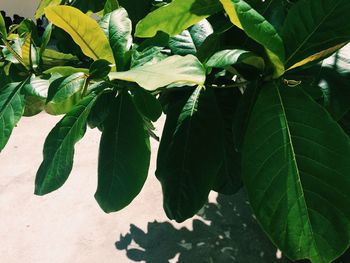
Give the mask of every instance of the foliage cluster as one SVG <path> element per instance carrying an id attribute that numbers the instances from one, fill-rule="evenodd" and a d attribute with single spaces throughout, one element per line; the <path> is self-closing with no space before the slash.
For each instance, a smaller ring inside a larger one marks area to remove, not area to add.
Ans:
<path id="1" fill-rule="evenodd" d="M 103 0 L 42 0 L 35 14 L 36 18 L 44 16 L 51 22 L 42 34 L 38 33 L 35 23 L 28 18 L 7 30 L 4 21 L 0 15 L 0 31 L 3 44 L 0 53 L 0 149 L 4 148 L 14 128 L 22 116 L 34 116 L 43 110 L 52 115 L 65 115 L 50 132 L 44 145 L 43 158 L 35 179 L 35 194 L 44 195 L 57 189 L 65 183 L 72 168 L 75 143 L 83 137 L 87 127 L 102 130 L 98 161 L 98 184 L 95 198 L 104 212 L 113 212 L 124 208 L 138 195 L 147 177 L 150 159 L 150 137 L 158 139 L 152 124 L 165 112 L 166 120 L 159 146 L 156 175 L 163 187 L 164 209 L 169 218 L 181 222 L 191 217 L 204 205 L 211 190 L 231 195 L 244 186 L 247 190 L 251 206 L 261 227 L 277 247 L 292 260 L 308 259 L 315 263 L 331 263 L 348 248 L 350 243 L 350 111 L 349 67 L 342 48 L 350 41 L 350 25 L 347 20 L 350 9 L 350 0 L 175 0 L 171 1 Z"/>

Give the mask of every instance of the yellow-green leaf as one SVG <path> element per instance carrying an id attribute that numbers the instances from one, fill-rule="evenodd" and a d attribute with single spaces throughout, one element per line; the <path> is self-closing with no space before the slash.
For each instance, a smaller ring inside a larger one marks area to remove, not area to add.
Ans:
<path id="1" fill-rule="evenodd" d="M 107 38 L 102 30 L 99 26 L 97 22 L 79 10 L 75 8 L 67 6 L 53 6 L 45 9 L 45 14 L 50 21 L 55 25 L 61 28 L 67 32 L 80 47 L 85 55 L 95 60 L 100 59 L 104 59 L 112 63 L 114 63 L 113 53 L 109 44 Z"/>
<path id="2" fill-rule="evenodd" d="M 148 64 L 123 72 L 113 72 L 109 74 L 110 79 L 118 79 L 136 83 L 145 89 L 153 91 L 159 88 L 164 87 L 173 83 L 185 83 L 188 85 L 203 85 L 206 79 L 205 70 L 203 66 L 196 57 L 192 55 L 188 55 L 184 57 L 178 55 L 174 55 L 163 60 L 155 64 L 148 65 Z"/>
<path id="3" fill-rule="evenodd" d="M 35 18 L 38 19 L 43 15 L 44 15 L 44 11 L 46 7 L 53 6 L 61 5 L 59 4 L 63 1 L 61 0 L 41 0 L 41 1 L 35 13 Z"/>
<path id="4" fill-rule="evenodd" d="M 343 47 L 348 43 L 346 42 L 335 46 L 322 51 L 316 53 L 296 63 L 286 70 L 290 70 L 299 67 L 303 66 L 314 61 L 316 61 L 327 57 L 338 50 Z"/>
<path id="5" fill-rule="evenodd" d="M 274 77 L 276 78 L 280 76 L 284 73 L 284 66 L 285 52 L 283 43 L 282 39 L 277 32 L 273 25 L 272 25 L 260 14 L 249 5 L 249 4 L 242 0 L 220 0 L 220 1 L 224 8 L 232 23 L 236 26 L 241 29 L 251 38 L 263 46 L 266 50 L 268 56 L 271 62 L 275 68 Z"/>
<path id="6" fill-rule="evenodd" d="M 31 33 L 28 33 L 25 38 L 24 41 L 24 42 L 21 48 L 22 54 L 22 58 L 25 65 L 30 68 L 32 67 L 32 63 L 31 54 L 32 53 L 31 48 L 32 47 L 31 44 L 32 40 L 31 39 Z"/>

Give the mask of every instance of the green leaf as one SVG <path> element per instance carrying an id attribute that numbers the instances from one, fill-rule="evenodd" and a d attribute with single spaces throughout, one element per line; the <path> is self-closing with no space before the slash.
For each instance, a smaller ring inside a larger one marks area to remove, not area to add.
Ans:
<path id="1" fill-rule="evenodd" d="M 93 79 L 100 79 L 104 78 L 108 75 L 111 70 L 112 65 L 108 61 L 104 60 L 100 59 L 102 60 L 97 60 L 92 63 L 89 70 L 89 77 Z"/>
<path id="2" fill-rule="evenodd" d="M 94 12 L 95 13 L 104 9 L 104 5 L 106 0 L 98 0 L 100 1 L 92 0 L 74 0 L 76 1 L 72 1 L 72 6 L 75 7 L 85 13 L 92 12 Z"/>
<path id="3" fill-rule="evenodd" d="M 106 37 L 96 21 L 83 13 L 79 10 L 75 8 L 67 6 L 53 6 L 45 9 L 45 14 L 48 19 L 55 25 L 61 28 L 67 32 L 80 47 L 85 55 L 95 60 L 100 59 L 104 59 L 112 63 L 114 62 L 113 53 Z"/>
<path id="4" fill-rule="evenodd" d="M 98 96 L 95 103 L 91 109 L 90 113 L 87 120 L 88 124 L 88 126 L 92 129 L 97 128 L 102 131 L 106 119 L 109 115 L 110 109 L 115 97 L 115 93 L 109 92 L 104 92 Z"/>
<path id="5" fill-rule="evenodd" d="M 117 68 L 120 71 L 124 70 L 126 62 L 125 59 L 125 54 L 130 48 L 132 44 L 132 34 L 131 36 L 132 27 L 131 20 L 130 20 L 126 11 L 124 8 L 119 8 L 113 12 L 108 14 L 104 17 L 103 17 L 99 23 L 101 28 L 102 28 L 109 40 L 109 42 L 113 51 L 114 58 L 116 62 Z"/>
<path id="6" fill-rule="evenodd" d="M 5 22 L 3 17 L 1 13 L 0 15 L 0 33 L 2 36 L 1 35 L 0 39 L 2 38 L 6 39 L 7 37 L 7 31 Z"/>
<path id="7" fill-rule="evenodd" d="M 50 40 L 52 31 L 52 25 L 50 22 L 46 27 L 42 37 L 42 42 L 40 47 L 39 56 L 41 58 Z"/>
<path id="8" fill-rule="evenodd" d="M 42 55 L 42 61 L 45 66 L 62 66 L 68 63 L 78 62 L 78 58 L 77 57 L 70 54 L 67 54 L 59 52 L 55 50 L 49 49 L 45 49 Z"/>
<path id="9" fill-rule="evenodd" d="M 242 0 L 220 0 L 232 23 L 242 30 L 251 38 L 260 44 L 265 48 L 270 59 L 272 63 L 275 67 L 274 77 L 280 77 L 284 72 L 284 64 L 285 54 L 283 42 L 281 38 L 274 27 L 261 15 L 256 11 L 248 4 Z"/>
<path id="10" fill-rule="evenodd" d="M 89 70 L 85 68 L 77 68 L 69 66 L 56 66 L 58 67 L 53 67 L 43 72 L 45 74 L 57 74 L 63 76 L 61 77 L 69 76 L 76 73 L 83 73 L 88 74 L 89 72 Z"/>
<path id="11" fill-rule="evenodd" d="M 169 218 L 181 222 L 193 216 L 204 204 L 213 185 L 214 179 L 221 166 L 223 157 L 223 136 L 222 129 L 218 128 L 221 124 L 220 119 L 220 113 L 216 103 L 214 91 L 210 89 L 204 90 L 197 88 L 188 100 L 181 111 L 180 115 L 167 115 L 167 118 L 176 118 L 168 121 L 164 130 L 158 155 L 156 175 L 162 184 L 164 200 L 164 208 Z"/>
<path id="12" fill-rule="evenodd" d="M 162 108 L 160 103 L 153 95 L 141 88 L 136 88 L 132 90 L 133 98 L 135 105 L 141 114 L 145 117 L 154 122 L 158 120 L 162 113 Z"/>
<path id="13" fill-rule="evenodd" d="M 27 116 L 28 117 L 33 116 L 39 113 L 44 109 L 50 83 L 49 80 L 41 79 L 36 77 L 32 77 L 29 83 L 26 84 L 23 89 L 25 105 L 23 116 Z"/>
<path id="14" fill-rule="evenodd" d="M 86 129 L 86 120 L 91 108 L 95 101 L 96 97 L 94 94 L 91 94 L 83 99 L 74 109 L 61 119 L 51 131 L 45 141 L 43 155 L 44 158 L 36 175 L 35 184 L 35 195 L 44 195 L 58 189 L 60 187 L 65 183 L 71 171 L 73 165 L 74 149 L 75 144 L 84 136 Z"/>
<path id="15" fill-rule="evenodd" d="M 194 85 L 203 85 L 205 81 L 205 71 L 203 66 L 196 57 L 189 55 L 183 57 L 176 55 L 174 55 L 163 60 L 158 63 L 150 65 L 146 65 L 131 69 L 131 70 L 123 72 L 113 72 L 109 74 L 110 79 L 118 79 L 136 83 L 147 90 L 152 91 L 176 82 L 190 83 Z"/>
<path id="16" fill-rule="evenodd" d="M 346 0 L 300 0 L 290 10 L 286 19 L 283 30 L 283 39 L 285 44 L 286 54 L 285 64 L 287 69 L 291 69 L 319 59 L 324 58 L 330 55 L 350 40 L 350 26 L 348 22 L 347 17 L 350 11 L 350 2 Z"/>
<path id="17" fill-rule="evenodd" d="M 350 243 L 350 208 L 348 204 L 350 196 L 350 167 L 348 158 L 350 154 L 350 142 L 348 137 L 328 113 L 299 87 L 289 87 L 279 82 L 272 82 L 263 87 L 253 110 L 245 138 L 242 166 L 244 183 L 249 195 L 251 205 L 260 224 L 273 241 L 291 260 L 308 258 L 314 263 L 327 263 L 332 261 L 343 253 Z"/>
<path id="18" fill-rule="evenodd" d="M 140 52 L 136 50 L 132 50 L 131 53 L 131 57 L 130 68 L 134 68 L 139 67 L 144 65 L 148 65 L 155 64 L 163 60 L 167 57 L 166 55 L 162 53 L 163 47 L 151 46 L 153 47 L 146 48 L 142 51 Z"/>
<path id="19" fill-rule="evenodd" d="M 186 29 L 213 14 L 221 10 L 222 8 L 216 0 L 174 0 L 169 4 L 159 8 L 149 14 L 137 24 L 135 36 L 146 38 L 155 36 L 158 30 L 164 32 L 171 36 L 179 34 Z"/>
<path id="20" fill-rule="evenodd" d="M 216 99 L 220 110 L 220 118 L 222 122 L 223 134 L 224 134 L 223 139 L 224 152 L 222 164 L 220 169 L 214 180 L 214 184 L 212 189 L 222 194 L 233 194 L 237 192 L 242 186 L 241 171 L 241 156 L 238 152 L 236 146 L 234 142 L 234 132 L 233 125 L 237 107 L 242 95 L 239 89 L 234 88 L 232 89 L 219 89 L 215 90 Z"/>
<path id="21" fill-rule="evenodd" d="M 213 29 L 210 23 L 205 19 L 194 25 L 187 30 L 185 30 L 180 34 L 170 38 L 169 41 L 169 46 L 173 54 L 181 55 L 185 55 L 190 54 L 195 55 L 200 47 L 208 36 L 213 33 Z"/>
<path id="22" fill-rule="evenodd" d="M 114 11 L 119 8 L 119 4 L 117 0 L 106 0 L 104 7 L 104 15 L 105 15 Z"/>
<path id="23" fill-rule="evenodd" d="M 100 144 L 99 158 L 98 163 L 98 185 L 95 197 L 101 208 L 107 213 L 117 211 L 128 205 L 138 194 L 141 190 L 147 177 L 150 160 L 150 152 L 149 137 L 143 125 L 143 121 L 134 104 L 128 92 L 122 92 L 112 103 L 110 113 L 105 122 Z"/>
<path id="24" fill-rule="evenodd" d="M 263 58 L 260 57 L 256 55 L 252 52 L 238 49 L 233 49 L 235 50 L 223 50 L 216 53 L 212 56 L 209 59 L 206 63 L 206 66 L 212 68 L 225 68 L 228 66 L 230 66 L 243 63 L 254 67 L 262 71 L 264 70 L 265 64 Z"/>
<path id="25" fill-rule="evenodd" d="M 20 83 L 10 83 L 5 86 L 0 88 L 0 152 L 2 151 L 8 141 L 13 129 L 16 125 L 22 116 L 24 109 L 24 97 L 21 91 L 24 85 L 26 84 L 27 80 Z"/>
<path id="26" fill-rule="evenodd" d="M 51 83 L 48 93 L 47 102 L 45 109 L 49 114 L 55 115 L 64 114 L 72 110 L 72 109 L 82 98 L 82 92 L 84 85 L 86 81 L 86 75 L 83 73 L 76 73 L 68 77 L 64 77 L 57 79 Z"/>
<path id="27" fill-rule="evenodd" d="M 43 16 L 45 11 L 44 11 L 46 7 L 52 6 L 56 6 L 61 4 L 62 0 L 41 0 L 41 1 L 35 13 L 35 18 L 38 19 L 42 16 Z"/>

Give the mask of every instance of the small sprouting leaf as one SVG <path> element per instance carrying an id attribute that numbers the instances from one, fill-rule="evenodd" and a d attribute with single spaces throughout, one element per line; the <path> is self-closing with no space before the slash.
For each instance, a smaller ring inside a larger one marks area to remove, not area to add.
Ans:
<path id="1" fill-rule="evenodd" d="M 179 34 L 186 29 L 213 14 L 221 10 L 222 8 L 217 0 L 185 0 L 187 1 L 179 0 L 174 0 L 169 4 L 159 8 L 149 14 L 137 24 L 135 36 L 146 38 L 155 36 L 158 31 L 164 32 L 171 36 Z"/>
<path id="2" fill-rule="evenodd" d="M 174 55 L 163 60 L 155 64 L 140 66 L 124 72 L 113 72 L 109 74 L 110 79 L 118 79 L 137 83 L 139 85 L 147 90 L 152 91 L 176 82 L 188 83 L 195 85 L 203 85 L 206 77 L 204 68 L 197 58 L 191 55 L 183 56 Z"/>
<path id="3" fill-rule="evenodd" d="M 107 213 L 117 211 L 128 205 L 137 195 L 141 190 L 147 177 L 150 159 L 150 152 L 149 137 L 144 127 L 143 120 L 136 108 L 129 93 L 121 92 L 110 106 L 110 112 L 103 126 L 103 130 L 100 145 L 98 165 L 98 185 L 95 197 L 101 208 Z"/>
<path id="4" fill-rule="evenodd" d="M 84 136 L 86 129 L 86 120 L 91 108 L 95 101 L 96 96 L 94 93 L 84 98 L 74 109 L 61 119 L 51 131 L 45 141 L 43 155 L 44 159 L 40 166 L 35 179 L 35 195 L 44 195 L 57 189 L 63 185 L 67 179 L 71 171 L 73 165 L 74 149 L 75 143 L 79 141 Z"/>
<path id="5" fill-rule="evenodd" d="M 72 109 L 82 98 L 82 90 L 86 81 L 86 75 L 83 73 L 76 73 L 68 77 L 59 78 L 53 81 L 50 86 L 48 92 L 47 103 L 45 109 L 49 114 L 55 115 L 64 114 L 72 110 Z"/>
<path id="6" fill-rule="evenodd" d="M 45 14 L 50 21 L 55 25 L 65 30 L 80 47 L 85 55 L 95 60 L 100 59 L 104 59 L 112 63 L 114 62 L 113 53 L 106 37 L 102 30 L 96 21 L 88 16 L 77 9 L 69 6 L 53 6 L 45 9 Z"/>

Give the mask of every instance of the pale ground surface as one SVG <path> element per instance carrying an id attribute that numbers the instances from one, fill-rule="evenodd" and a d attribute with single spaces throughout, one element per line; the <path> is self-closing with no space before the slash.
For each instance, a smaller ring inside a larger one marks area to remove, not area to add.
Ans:
<path id="1" fill-rule="evenodd" d="M 11 138 L 5 149 L 0 155 L 0 263 L 17 263 L 21 262 L 32 263 L 89 263 L 100 262 L 113 263 L 134 262 L 127 258 L 124 251 L 115 250 L 115 243 L 121 234 L 128 232 L 131 223 L 145 230 L 147 223 L 155 220 L 165 221 L 166 217 L 162 209 L 161 188 L 154 176 L 155 155 L 152 156 L 152 163 L 149 174 L 149 178 L 143 190 L 133 203 L 120 212 L 112 214 L 105 214 L 98 206 L 93 197 L 96 187 L 96 164 L 99 134 L 97 130 L 88 129 L 86 135 L 77 145 L 73 171 L 65 185 L 60 190 L 43 197 L 33 195 L 35 173 L 42 159 L 42 150 L 44 139 L 58 119 L 43 113 L 33 118 L 23 118 L 15 129 Z M 155 154 L 158 143 L 153 141 L 152 150 Z M 185 224 L 190 225 L 190 219 Z"/>

